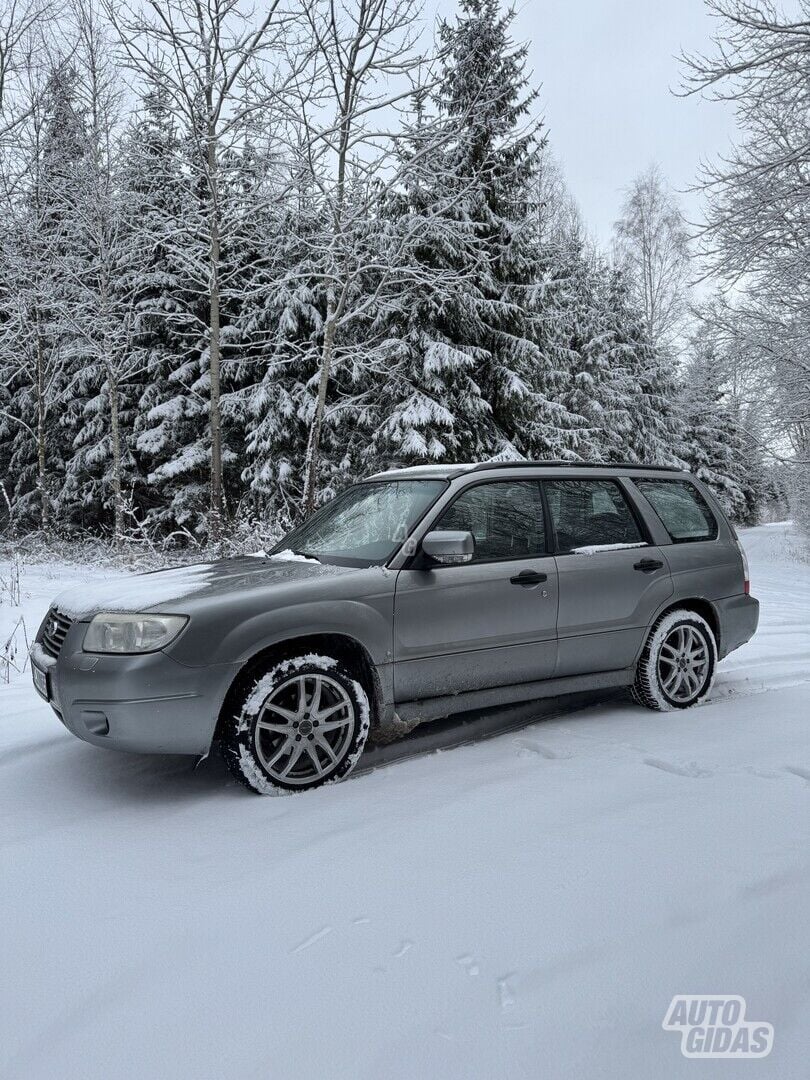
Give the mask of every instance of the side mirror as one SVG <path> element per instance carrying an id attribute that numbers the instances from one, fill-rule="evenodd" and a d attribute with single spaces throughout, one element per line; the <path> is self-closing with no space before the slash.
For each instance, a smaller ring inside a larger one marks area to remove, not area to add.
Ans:
<path id="1" fill-rule="evenodd" d="M 453 565 L 469 563 L 473 558 L 475 551 L 475 539 L 470 531 L 446 531 L 436 530 L 426 534 L 422 541 L 422 552 L 430 561 L 442 565 Z"/>

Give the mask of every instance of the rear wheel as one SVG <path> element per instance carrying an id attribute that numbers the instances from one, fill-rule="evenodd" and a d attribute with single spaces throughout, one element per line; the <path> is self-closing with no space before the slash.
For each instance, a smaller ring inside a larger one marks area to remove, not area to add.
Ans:
<path id="1" fill-rule="evenodd" d="M 241 783 L 262 794 L 281 794 L 310 789 L 345 778 L 355 766 L 365 745 L 370 725 L 370 704 L 364 688 L 341 662 L 331 657 L 306 654 L 269 665 L 267 671 L 255 678 L 242 695 L 222 735 L 221 750 L 230 770 Z"/>
<path id="2" fill-rule="evenodd" d="M 636 701 L 649 708 L 661 711 L 687 708 L 703 700 L 711 688 L 717 661 L 717 647 L 714 635 L 706 620 L 696 613 L 685 609 L 679 609 L 666 614 L 653 628 L 638 665 L 633 692 Z"/>

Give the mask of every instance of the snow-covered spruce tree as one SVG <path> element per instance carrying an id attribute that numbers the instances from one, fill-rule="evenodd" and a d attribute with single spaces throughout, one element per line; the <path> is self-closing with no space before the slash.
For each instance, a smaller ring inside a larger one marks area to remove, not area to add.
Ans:
<path id="1" fill-rule="evenodd" d="M 134 119 L 124 141 L 124 182 L 135 217 L 129 237 L 130 251 L 128 275 L 135 316 L 133 344 L 144 356 L 145 378 L 134 421 L 134 457 L 144 478 L 135 507 L 149 527 L 155 526 L 164 534 L 176 529 L 195 531 L 208 503 L 208 462 L 205 391 L 199 388 L 206 306 L 189 268 L 187 249 L 195 250 L 185 231 L 192 197 L 185 170 L 184 143 L 165 87 L 153 83 L 143 98 L 139 115 Z"/>
<path id="2" fill-rule="evenodd" d="M 442 335 L 455 358 L 472 358 L 466 370 L 490 409 L 485 425 L 471 416 L 472 445 L 460 447 L 461 456 L 471 451 L 477 456 L 550 456 L 561 427 L 577 424 L 558 399 L 559 359 L 547 346 L 550 327 L 541 316 L 548 309 L 548 280 L 532 219 L 532 186 L 543 141 L 539 124 L 530 118 L 537 94 L 527 90 L 526 47 L 515 45 L 509 34 L 515 11 L 502 12 L 498 0 L 462 0 L 457 21 L 441 25 L 444 71 L 437 95 L 439 113 L 457 126 L 458 138 L 449 152 L 451 173 L 461 195 L 452 213 L 472 226 L 479 249 L 473 281 L 458 289 L 441 311 Z M 455 257 L 469 258 L 465 248 Z"/>
<path id="3" fill-rule="evenodd" d="M 552 414 L 556 420 L 546 432 L 538 432 L 537 449 L 531 456 L 576 461 L 602 457 L 602 434 L 607 414 L 613 407 L 602 385 L 605 379 L 604 330 L 600 305 L 600 281 L 596 264 L 577 228 L 543 240 L 538 249 L 538 281 L 533 291 L 534 331 L 544 359 L 541 388 L 549 401 L 544 415 Z"/>
<path id="4" fill-rule="evenodd" d="M 64 303 L 68 294 L 60 266 L 73 249 L 75 223 L 65 211 L 65 199 L 82 167 L 87 149 L 85 120 L 77 92 L 77 73 L 70 63 L 50 61 L 31 70 L 25 119 L 16 130 L 16 177 L 7 206 L 6 253 L 7 319 L 2 346 L 8 368 L 0 426 L 0 439 L 7 445 L 8 483 L 18 516 L 47 530 L 58 520 L 61 526 L 69 519 L 70 504 L 64 493 L 64 462 L 70 455 L 80 406 L 73 403 L 70 387 L 76 357 L 68 352 L 74 337 L 64 318 Z"/>
<path id="5" fill-rule="evenodd" d="M 493 441 L 491 411 L 475 378 L 476 358 L 474 350 L 458 346 L 457 312 L 465 294 L 476 288 L 476 272 L 483 273 L 484 256 L 475 225 L 463 212 L 464 186 L 456 170 L 456 130 L 448 126 L 449 137 L 444 143 L 434 141 L 438 118 L 425 115 L 430 104 L 420 97 L 415 102 L 415 117 L 403 143 L 404 160 L 403 189 L 392 192 L 382 211 L 385 227 L 393 233 L 410 230 L 413 238 L 407 254 L 416 271 L 406 287 L 390 297 L 380 315 L 382 371 L 374 382 L 374 433 L 368 448 L 370 467 L 436 461 L 464 461 L 488 456 Z"/>
<path id="6" fill-rule="evenodd" d="M 549 182 L 548 156 L 539 128 L 529 117 L 534 97 L 526 89 L 525 50 L 510 42 L 511 13 L 501 14 L 496 2 L 467 2 L 456 25 L 444 25 L 444 72 L 432 106 L 455 135 L 412 175 L 406 195 L 393 210 L 415 216 L 431 211 L 416 256 L 428 272 L 423 287 L 405 292 L 390 324 L 388 377 L 380 399 L 387 403 L 375 443 L 398 461 L 455 460 L 492 457 L 583 458 L 592 453 L 598 430 L 580 408 L 593 405 L 593 356 L 587 351 L 592 335 L 601 333 L 594 309 L 594 276 L 584 253 L 576 213 L 558 182 Z M 438 289 L 428 274 L 445 273 L 444 288 Z"/>
<path id="7" fill-rule="evenodd" d="M 72 338 L 65 351 L 69 361 L 75 359 L 70 398 L 83 404 L 73 441 L 74 451 L 67 463 L 64 498 L 85 523 L 111 529 L 116 544 L 122 542 L 125 525 L 125 510 L 138 474 L 131 452 L 134 411 L 145 374 L 145 353 L 135 345 L 136 300 L 131 270 L 136 207 L 125 185 L 119 152 L 122 109 L 121 90 L 106 30 L 92 4 L 77 3 L 74 13 L 77 35 L 74 59 L 79 77 L 77 90 L 86 118 L 86 152 L 70 186 L 61 191 L 65 216 L 71 223 L 70 246 L 58 262 L 62 281 L 61 316 Z"/>
<path id="8" fill-rule="evenodd" d="M 555 398 L 565 409 L 569 422 L 561 424 L 556 434 L 556 445 L 550 448 L 549 456 L 566 460 L 601 460 L 609 458 L 614 446 L 623 446 L 627 433 L 627 387 L 623 368 L 617 364 L 614 336 L 605 316 L 602 267 L 586 254 L 581 243 L 573 242 L 564 248 L 555 249 L 553 259 L 548 260 L 545 295 L 538 319 L 543 331 L 544 353 L 553 359 L 555 372 Z"/>
<path id="9" fill-rule="evenodd" d="M 4 224 L 0 236 L 0 486 L 0 529 L 50 524 L 49 501 L 50 461 L 46 452 L 48 411 L 51 404 L 51 375 L 40 365 L 38 380 L 35 361 L 36 351 L 30 347 L 31 329 L 27 316 L 27 301 L 32 298 L 30 267 L 24 268 L 34 229 L 27 204 L 39 160 L 31 152 L 33 131 L 41 131 L 43 115 L 40 102 L 50 68 L 44 31 L 52 14 L 48 4 L 39 0 L 24 0 L 18 3 L 5 3 L 0 10 L 0 218 Z"/>
<path id="10" fill-rule="evenodd" d="M 521 50 L 508 47 L 509 16 L 500 16 L 495 3 L 470 3 L 456 28 L 444 27 L 448 48 L 444 78 L 437 99 L 438 111 L 463 135 L 436 151 L 410 178 L 406 196 L 392 203 L 394 213 L 414 215 L 433 209 L 416 254 L 427 270 L 468 267 L 468 278 L 439 290 L 429 282 L 403 293 L 399 308 L 392 305 L 386 376 L 380 392 L 381 420 L 373 446 L 377 456 L 402 461 L 521 456 L 543 458 L 677 461 L 678 438 L 676 388 L 669 363 L 652 346 L 620 276 L 612 272 L 585 241 L 578 215 L 540 139 L 518 131 L 532 98 L 524 93 Z M 460 196 L 436 214 L 454 186 Z M 496 104 L 491 110 L 476 108 L 479 97 Z"/>
<path id="11" fill-rule="evenodd" d="M 738 401 L 732 392 L 726 390 L 725 401 L 736 442 L 732 476 L 739 485 L 744 497 L 744 505 L 736 511 L 736 520 L 740 525 L 752 526 L 760 523 L 766 504 L 784 501 L 785 497 L 775 470 L 766 464 L 763 449 L 767 438 L 764 427 L 759 420 L 756 411 Z"/>
<path id="12" fill-rule="evenodd" d="M 209 539 L 217 546 L 222 542 L 226 507 L 225 474 L 232 451 L 223 430 L 223 351 L 226 346 L 227 296 L 235 282 L 222 279 L 235 216 L 229 212 L 229 198 L 238 189 L 229 173 L 229 156 L 239 145 L 246 120 L 263 112 L 270 115 L 279 102 L 283 84 L 291 75 L 289 60 L 296 50 L 286 50 L 297 14 L 289 12 L 279 0 L 269 0 L 261 13 L 237 0 L 229 4 L 200 6 L 192 0 L 148 0 L 137 8 L 109 0 L 104 5 L 118 34 L 126 62 L 144 78 L 161 87 L 187 141 L 186 172 L 194 196 L 188 205 L 188 215 L 176 233 L 177 246 L 184 245 L 184 266 L 189 280 L 198 288 L 205 307 L 199 377 L 194 380 L 188 367 L 180 376 L 194 398 L 207 402 L 207 455 L 209 466 L 209 510 L 206 526 Z M 186 456 L 195 468 L 200 447 L 197 443 Z"/>
<path id="13" fill-rule="evenodd" d="M 623 273 L 612 268 L 586 241 L 576 216 L 562 206 L 565 228 L 542 229 L 542 302 L 537 304 L 536 321 L 542 332 L 544 355 L 553 361 L 546 376 L 548 391 L 563 415 L 550 456 L 571 460 L 640 461 L 677 464 L 682 431 L 677 399 L 677 387 L 670 360 L 653 347 L 647 335 L 642 316 L 630 296 Z"/>
<path id="14" fill-rule="evenodd" d="M 678 394 L 678 383 L 670 355 L 650 342 L 643 314 L 635 305 L 622 273 L 605 270 L 600 291 L 601 349 L 603 353 L 604 391 L 608 405 L 603 442 L 606 460 L 624 460 L 678 466 L 683 464 L 680 449 L 683 438 L 683 421 Z"/>
<path id="15" fill-rule="evenodd" d="M 294 152 L 280 166 L 285 196 L 274 213 L 265 213 L 264 228 L 273 241 L 265 258 L 255 265 L 248 295 L 235 327 L 243 341 L 249 385 L 240 396 L 247 426 L 242 475 L 256 510 L 281 528 L 297 519 L 303 494 L 302 470 L 312 413 L 312 397 L 318 374 L 318 341 L 323 328 L 325 296 L 317 278 L 312 245 L 323 232 L 322 209 L 313 177 L 304 159 Z"/>
<path id="16" fill-rule="evenodd" d="M 726 351 L 733 342 L 725 341 L 718 327 L 704 322 L 700 324 L 690 344 L 690 353 L 681 380 L 681 405 L 685 423 L 683 456 L 690 469 L 711 488 L 729 516 L 738 523 L 748 524 L 756 522 L 769 485 L 759 448 L 745 425 L 743 409 L 731 390 L 733 360 Z"/>
<path id="17" fill-rule="evenodd" d="M 225 158 L 229 180 L 229 244 L 223 248 L 223 382 L 222 405 L 226 440 L 225 475 L 229 512 L 243 522 L 246 516 L 257 517 L 277 529 L 279 519 L 287 527 L 295 516 L 301 495 L 300 472 L 294 474 L 294 465 L 303 463 L 306 441 L 306 422 L 301 413 L 301 400 L 307 398 L 299 351 L 312 334 L 312 325 L 307 330 L 308 284 L 297 275 L 305 260 L 307 220 L 288 161 L 280 151 L 273 126 L 255 119 L 245 125 L 241 145 Z M 316 364 L 312 355 L 307 375 L 314 376 Z M 320 314 L 312 310 L 316 325 L 320 325 Z"/>
<path id="18" fill-rule="evenodd" d="M 384 372 L 385 313 L 390 303 L 400 303 L 426 268 L 410 257 L 422 219 L 401 219 L 394 229 L 386 219 L 385 207 L 392 193 L 405 185 L 404 173 L 414 165 L 399 152 L 403 136 L 402 115 L 427 78 L 429 62 L 419 47 L 418 34 L 423 5 L 416 0 L 370 0 L 345 11 L 326 0 L 306 0 L 303 5 L 311 31 L 312 62 L 306 83 L 299 82 L 291 126 L 319 196 L 321 210 L 319 234 L 311 238 L 307 267 L 314 290 L 326 300 L 318 342 L 318 369 L 304 469 L 303 510 L 308 513 L 325 490 L 350 478 L 363 445 L 359 433 L 370 420 L 367 375 Z M 424 157 L 445 132 L 430 129 L 420 151 Z"/>

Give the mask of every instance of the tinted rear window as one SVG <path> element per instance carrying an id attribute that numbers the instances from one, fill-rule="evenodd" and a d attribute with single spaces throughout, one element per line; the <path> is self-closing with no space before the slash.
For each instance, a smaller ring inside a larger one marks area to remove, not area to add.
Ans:
<path id="1" fill-rule="evenodd" d="M 689 481 L 654 479 L 638 479 L 635 484 L 652 506 L 666 529 L 673 543 L 715 540 L 718 534 L 717 521 L 699 491 Z"/>
<path id="2" fill-rule="evenodd" d="M 618 485 L 610 480 L 566 480 L 562 481 L 544 481 L 552 518 L 556 532 L 558 549 L 563 554 L 584 547 L 614 546 L 644 544 L 644 539 Z"/>

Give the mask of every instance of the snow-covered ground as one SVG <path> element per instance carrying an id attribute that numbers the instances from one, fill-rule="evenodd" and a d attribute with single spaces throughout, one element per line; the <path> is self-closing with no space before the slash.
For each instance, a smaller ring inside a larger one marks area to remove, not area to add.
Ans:
<path id="1" fill-rule="evenodd" d="M 217 762 L 192 773 L 187 760 L 137 757 L 96 750 L 68 736 L 30 687 L 28 671 L 0 688 L 0 1077 L 165 1080 L 360 1078 L 534 1078 L 807 1077 L 810 1033 L 810 568 L 790 527 L 778 524 L 743 533 L 763 614 L 758 636 L 724 664 L 710 703 L 682 714 L 656 715 L 626 703 L 602 704 L 467 747 L 397 762 L 326 790 L 288 799 L 257 799 L 231 784 Z M 743 994 L 751 1018 L 774 1023 L 774 1052 L 763 1061 L 686 1061 L 677 1036 L 660 1027 L 671 998 L 677 994 Z M 94 574 L 51 566 L 24 570 L 22 608 L 32 632 L 51 595 Z M 7 601 L 0 605 L 0 635 L 17 620 Z"/>

